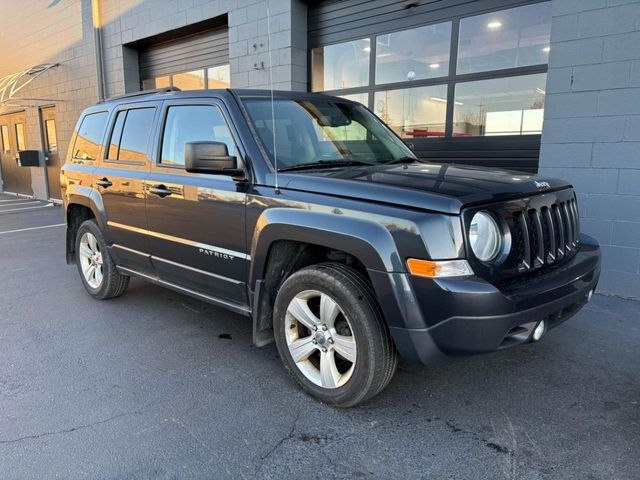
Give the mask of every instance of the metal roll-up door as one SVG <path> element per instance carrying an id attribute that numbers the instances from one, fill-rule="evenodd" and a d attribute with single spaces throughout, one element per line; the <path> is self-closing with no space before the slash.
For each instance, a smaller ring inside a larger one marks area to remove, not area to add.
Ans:
<path id="1" fill-rule="evenodd" d="M 220 65 L 228 64 L 229 60 L 228 41 L 228 28 L 215 29 L 160 43 L 147 46 L 139 51 L 140 79 L 148 79 L 164 75 Z"/>

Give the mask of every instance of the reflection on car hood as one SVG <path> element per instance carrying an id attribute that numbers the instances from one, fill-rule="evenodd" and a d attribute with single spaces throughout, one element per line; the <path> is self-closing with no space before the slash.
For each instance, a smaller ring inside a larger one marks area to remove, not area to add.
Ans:
<path id="1" fill-rule="evenodd" d="M 501 170 L 479 167 L 416 162 L 412 164 L 333 168 L 279 174 L 279 184 L 284 188 L 407 206 L 455 214 L 459 213 L 464 206 L 506 200 L 571 187 L 566 182 L 537 175 L 505 170 Z"/>

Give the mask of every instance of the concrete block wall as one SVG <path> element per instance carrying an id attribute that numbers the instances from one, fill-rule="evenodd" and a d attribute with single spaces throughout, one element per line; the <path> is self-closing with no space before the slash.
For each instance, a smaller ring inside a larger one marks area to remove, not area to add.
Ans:
<path id="1" fill-rule="evenodd" d="M 573 183 L 577 190 L 583 231 L 600 240 L 603 253 L 603 271 L 599 288 L 600 292 L 640 299 L 640 0 L 553 0 L 552 11 L 551 46 L 545 105 L 545 114 L 540 157 L 540 172 L 567 179 Z"/>

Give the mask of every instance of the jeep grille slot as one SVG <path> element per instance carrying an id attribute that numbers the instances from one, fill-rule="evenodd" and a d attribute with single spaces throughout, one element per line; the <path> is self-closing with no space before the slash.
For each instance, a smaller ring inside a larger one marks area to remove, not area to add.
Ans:
<path id="1" fill-rule="evenodd" d="M 566 257 L 576 250 L 579 236 L 579 217 L 575 198 L 570 200 L 536 208 L 532 208 L 522 211 L 516 212 L 514 220 L 515 254 L 517 258 L 518 271 L 522 272 L 537 269 L 545 265 L 549 265 Z"/>

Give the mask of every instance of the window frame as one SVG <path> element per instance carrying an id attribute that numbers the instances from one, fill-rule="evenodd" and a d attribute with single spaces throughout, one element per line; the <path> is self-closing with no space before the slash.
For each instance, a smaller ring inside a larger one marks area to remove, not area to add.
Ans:
<path id="1" fill-rule="evenodd" d="M 194 177 L 204 175 L 226 181 L 237 183 L 233 178 L 225 175 L 204 174 L 187 172 L 184 165 L 168 164 L 161 162 L 162 146 L 168 113 L 171 107 L 180 106 L 209 106 L 214 108 L 218 108 L 230 132 L 236 147 L 236 154 L 240 167 L 244 169 L 249 182 L 253 174 L 252 168 L 250 162 L 245 161 L 247 150 L 243 143 L 229 112 L 226 107 L 223 100 L 217 97 L 209 97 L 207 98 L 195 98 L 175 100 L 168 100 L 164 101 L 157 118 L 157 126 L 153 140 L 151 165 L 153 169 L 164 170 L 173 174 L 181 174 Z"/>
<path id="2" fill-rule="evenodd" d="M 460 36 L 460 23 L 462 19 L 525 6 L 550 2 L 552 0 L 529 0 L 496 7 L 480 9 L 473 12 L 467 12 L 435 19 L 431 21 L 418 24 L 409 24 L 405 27 L 399 26 L 395 21 L 389 29 L 380 30 L 368 35 L 359 35 L 348 38 L 342 38 L 338 41 L 313 45 L 308 49 L 307 90 L 312 93 L 313 66 L 312 61 L 312 53 L 313 49 L 339 44 L 354 40 L 369 38 L 371 47 L 369 54 L 369 84 L 365 86 L 331 90 L 324 90 L 315 93 L 339 96 L 358 94 L 366 94 L 368 99 L 366 106 L 377 116 L 375 109 L 375 93 L 390 90 L 396 90 L 427 86 L 445 85 L 447 89 L 447 99 L 445 122 L 445 136 L 426 139 L 402 138 L 407 143 L 421 142 L 448 141 L 487 142 L 497 138 L 513 138 L 516 142 L 522 137 L 540 137 L 540 134 L 518 135 L 472 136 L 459 137 L 453 135 L 454 119 L 455 84 L 473 81 L 512 77 L 533 74 L 548 73 L 548 63 L 461 74 L 456 74 Z M 449 57 L 449 70 L 446 75 L 427 79 L 380 84 L 376 84 L 376 65 L 377 37 L 387 34 L 427 26 L 439 24 L 451 22 L 451 39 Z"/>
<path id="3" fill-rule="evenodd" d="M 128 104 L 122 104 L 113 109 L 107 123 L 107 131 L 108 135 L 103 145 L 103 149 L 102 162 L 111 164 L 135 166 L 146 166 L 152 157 L 152 142 L 156 128 L 158 112 L 161 106 L 161 102 L 153 101 Z M 118 155 L 120 150 L 120 146 L 129 111 L 139 109 L 144 109 L 153 107 L 154 111 L 151 128 L 147 142 L 147 147 L 146 151 L 147 161 L 141 161 L 123 160 L 108 158 L 111 142 L 119 113 L 125 111 L 125 116 L 123 126 L 118 143 Z"/>

